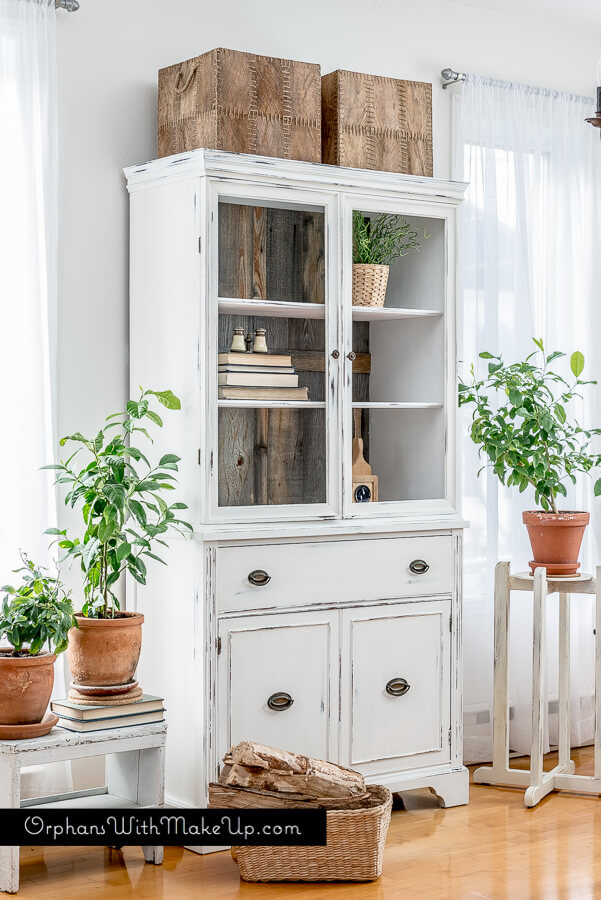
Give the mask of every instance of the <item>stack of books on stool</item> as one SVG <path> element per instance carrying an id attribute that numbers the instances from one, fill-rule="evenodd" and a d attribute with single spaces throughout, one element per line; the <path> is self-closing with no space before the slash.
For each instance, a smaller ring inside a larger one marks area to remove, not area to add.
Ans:
<path id="1" fill-rule="evenodd" d="M 298 376 L 292 363 L 292 357 L 288 355 L 252 352 L 247 353 L 237 352 L 218 353 L 218 399 L 237 400 L 308 400 L 308 388 L 298 386 Z"/>
<path id="2" fill-rule="evenodd" d="M 67 699 L 51 701 L 51 709 L 59 717 L 58 726 L 71 731 L 86 732 L 154 723 L 164 721 L 164 698 L 145 694 L 135 681 L 125 685 L 106 687 L 72 685 Z"/>

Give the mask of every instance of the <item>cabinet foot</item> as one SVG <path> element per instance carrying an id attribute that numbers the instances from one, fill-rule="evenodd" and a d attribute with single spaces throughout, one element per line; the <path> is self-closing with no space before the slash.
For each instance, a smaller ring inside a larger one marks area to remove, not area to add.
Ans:
<path id="1" fill-rule="evenodd" d="M 441 806 L 445 808 L 469 804 L 469 770 L 462 766 L 449 772 L 415 775 L 403 777 L 395 776 L 380 778 L 370 776 L 367 783 L 375 783 L 382 784 L 389 788 L 394 795 L 401 795 L 406 791 L 428 788 L 437 798 Z"/>
<path id="2" fill-rule="evenodd" d="M 144 846 L 143 844 L 142 849 L 144 856 L 146 862 L 158 865 L 162 864 L 163 860 L 164 850 L 163 846 Z"/>
<path id="3" fill-rule="evenodd" d="M 439 776 L 427 785 L 430 790 L 437 798 L 441 807 L 446 808 L 469 804 L 469 773 L 466 768 L 462 768 L 461 770 L 444 775 Z"/>

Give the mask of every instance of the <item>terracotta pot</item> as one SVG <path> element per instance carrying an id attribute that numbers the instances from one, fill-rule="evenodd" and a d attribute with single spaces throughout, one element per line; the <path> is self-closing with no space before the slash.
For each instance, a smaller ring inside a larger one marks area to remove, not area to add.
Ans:
<path id="1" fill-rule="evenodd" d="M 45 652 L 35 656 L 14 657 L 9 655 L 10 651 L 0 651 L 0 725 L 33 724 L 41 722 L 47 710 L 53 686 L 55 655 Z"/>
<path id="2" fill-rule="evenodd" d="M 132 681 L 141 652 L 143 615 L 131 612 L 124 612 L 114 619 L 93 619 L 85 617 L 80 613 L 75 616 L 79 627 L 69 630 L 68 657 L 74 684 L 95 686 L 124 684 Z"/>
<path id="3" fill-rule="evenodd" d="M 545 566 L 548 575 L 572 575 L 577 573 L 580 563 L 578 559 L 584 531 L 590 520 L 590 513 L 580 511 L 562 511 L 555 513 L 540 511 L 525 511 L 523 515 L 523 521 L 527 527 L 534 558 L 529 564 L 532 573 L 537 566 Z"/>

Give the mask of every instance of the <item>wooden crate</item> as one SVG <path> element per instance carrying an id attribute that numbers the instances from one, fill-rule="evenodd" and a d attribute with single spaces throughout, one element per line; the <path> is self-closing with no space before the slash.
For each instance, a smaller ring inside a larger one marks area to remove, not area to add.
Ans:
<path id="1" fill-rule="evenodd" d="M 343 70 L 337 70 L 322 77 L 322 157 L 324 163 L 426 176 L 433 176 L 432 133 L 432 84 L 370 75 Z"/>
<path id="2" fill-rule="evenodd" d="M 321 162 L 321 98 L 319 65 L 218 48 L 197 57 L 159 71 L 158 118 L 158 153 L 160 157 L 202 147 L 316 162 Z"/>

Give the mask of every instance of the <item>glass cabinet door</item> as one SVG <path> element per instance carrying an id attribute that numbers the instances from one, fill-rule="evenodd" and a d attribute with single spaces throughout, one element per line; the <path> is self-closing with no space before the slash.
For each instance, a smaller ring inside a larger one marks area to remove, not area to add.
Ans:
<path id="1" fill-rule="evenodd" d="M 217 258 L 215 276 L 210 284 L 209 309 L 214 325 L 208 391 L 214 408 L 217 440 L 214 452 L 213 507 L 220 519 L 298 518 L 339 513 L 340 454 L 331 448 L 337 434 L 337 383 L 328 391 L 330 353 L 337 340 L 337 316 L 330 314 L 332 278 L 327 276 L 334 250 L 326 236 L 332 228 L 332 198 L 300 197 L 297 191 L 290 199 L 285 191 L 258 188 L 254 197 L 239 197 L 231 189 L 215 188 L 211 234 Z"/>
<path id="2" fill-rule="evenodd" d="M 448 289 L 447 250 L 449 223 L 440 210 L 413 202 L 404 207 L 358 198 L 348 199 L 345 212 L 344 317 L 347 334 L 347 366 L 352 364 L 351 397 L 345 403 L 347 445 L 345 449 L 345 515 L 366 516 L 448 508 L 446 442 L 447 428 L 447 393 L 455 375 L 447 370 L 448 363 L 446 298 Z M 420 247 L 391 262 L 383 301 L 376 301 L 365 271 L 353 266 L 353 248 L 360 227 L 367 238 L 382 224 L 382 215 L 390 216 L 385 225 L 394 233 L 403 228 Z"/>

